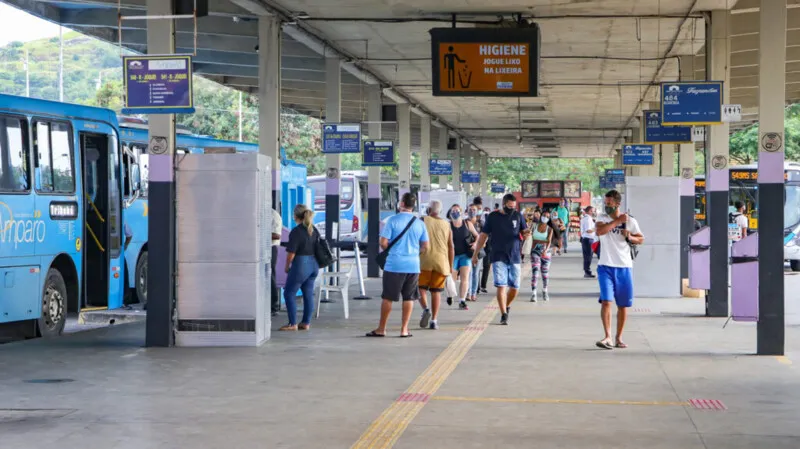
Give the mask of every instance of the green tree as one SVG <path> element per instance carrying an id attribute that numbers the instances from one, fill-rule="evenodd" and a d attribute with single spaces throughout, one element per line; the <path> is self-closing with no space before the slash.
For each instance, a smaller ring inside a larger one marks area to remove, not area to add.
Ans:
<path id="1" fill-rule="evenodd" d="M 106 108 L 118 111 L 122 109 L 122 105 L 123 87 L 120 81 L 113 80 L 107 82 L 96 92 L 94 104 L 97 106 Z"/>

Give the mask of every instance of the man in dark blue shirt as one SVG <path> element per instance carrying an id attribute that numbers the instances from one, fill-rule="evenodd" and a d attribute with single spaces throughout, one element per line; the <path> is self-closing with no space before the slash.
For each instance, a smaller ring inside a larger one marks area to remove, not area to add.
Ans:
<path id="1" fill-rule="evenodd" d="M 513 194 L 506 194 L 503 199 L 503 208 L 490 214 L 487 218 L 474 251 L 473 264 L 477 263 L 477 255 L 491 235 L 492 244 L 489 256 L 492 267 L 495 286 L 497 290 L 497 300 L 501 313 L 501 324 L 507 325 L 510 306 L 517 294 L 520 285 L 521 273 L 521 239 L 526 237 L 530 233 L 524 219 L 518 211 L 516 199 Z"/>

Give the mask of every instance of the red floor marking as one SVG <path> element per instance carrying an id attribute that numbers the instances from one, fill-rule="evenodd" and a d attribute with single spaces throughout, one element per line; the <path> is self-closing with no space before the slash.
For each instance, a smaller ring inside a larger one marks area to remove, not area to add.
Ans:
<path id="1" fill-rule="evenodd" d="M 404 393 L 399 396 L 396 402 L 419 402 L 426 403 L 430 400 L 430 395 L 423 393 Z"/>
<path id="2" fill-rule="evenodd" d="M 727 410 L 727 407 L 720 400 L 712 399 L 690 399 L 689 402 L 693 409 L 707 410 Z"/>

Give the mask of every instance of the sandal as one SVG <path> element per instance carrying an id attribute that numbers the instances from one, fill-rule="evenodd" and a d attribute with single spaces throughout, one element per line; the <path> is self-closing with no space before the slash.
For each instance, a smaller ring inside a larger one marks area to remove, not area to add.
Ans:
<path id="1" fill-rule="evenodd" d="M 367 337 L 385 337 L 385 334 L 379 334 L 374 330 L 364 335 Z"/>
<path id="2" fill-rule="evenodd" d="M 309 330 L 310 328 L 310 324 L 304 324 L 302 323 L 298 325 L 298 330 Z"/>
<path id="3" fill-rule="evenodd" d="M 628 345 L 622 341 L 618 339 L 615 345 L 616 348 L 620 348 L 623 349 L 628 348 Z"/>
<path id="4" fill-rule="evenodd" d="M 279 331 L 297 331 L 298 328 L 297 325 L 293 325 L 289 324 L 289 325 L 282 326 L 280 329 L 279 327 Z"/>
<path id="5" fill-rule="evenodd" d="M 601 340 L 596 342 L 596 345 L 598 348 L 610 350 L 614 348 L 613 347 L 610 341 L 606 340 Z"/>
<path id="6" fill-rule="evenodd" d="M 400 335 L 400 338 L 408 338 L 413 337 L 413 334 L 410 333 L 405 335 Z"/>

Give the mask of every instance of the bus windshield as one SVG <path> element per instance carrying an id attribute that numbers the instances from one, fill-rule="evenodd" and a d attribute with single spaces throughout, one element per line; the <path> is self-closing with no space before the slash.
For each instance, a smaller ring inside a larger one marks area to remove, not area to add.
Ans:
<path id="1" fill-rule="evenodd" d="M 350 208 L 353 203 L 355 186 L 352 178 L 346 178 L 341 180 L 340 197 L 340 210 L 345 210 Z M 326 179 L 319 179 L 308 182 L 309 187 L 313 189 L 314 193 L 314 210 L 316 211 L 325 210 L 326 183 Z"/>

